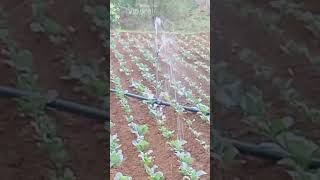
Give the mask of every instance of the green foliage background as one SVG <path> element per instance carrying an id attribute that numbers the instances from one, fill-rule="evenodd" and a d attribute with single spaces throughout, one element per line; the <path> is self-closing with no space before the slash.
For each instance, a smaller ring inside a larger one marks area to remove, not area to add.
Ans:
<path id="1" fill-rule="evenodd" d="M 125 30 L 153 30 L 152 17 L 155 16 L 160 16 L 164 21 L 165 29 L 169 31 L 210 31 L 210 12 L 206 11 L 201 11 L 198 4 L 195 0 L 112 0 L 110 6 L 110 11 L 112 27 Z"/>

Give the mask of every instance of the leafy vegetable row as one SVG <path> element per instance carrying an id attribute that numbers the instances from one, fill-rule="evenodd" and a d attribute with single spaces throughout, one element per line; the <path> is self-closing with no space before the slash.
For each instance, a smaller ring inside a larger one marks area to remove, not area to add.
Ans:
<path id="1" fill-rule="evenodd" d="M 133 133 L 138 137 L 132 143 L 137 149 L 139 153 L 139 157 L 140 157 L 143 164 L 146 172 L 150 177 L 151 180 L 164 180 L 164 176 L 162 172 L 161 171 L 157 171 L 155 170 L 159 167 L 158 166 L 153 164 L 154 157 L 150 154 L 154 151 L 148 150 L 150 145 L 150 144 L 144 137 L 145 133 L 149 132 L 148 131 L 148 126 L 146 125 L 140 125 L 136 123 L 134 123 L 134 119 L 132 115 L 128 115 L 127 119 L 129 124 L 128 125 L 130 128 L 132 133 Z M 111 79 L 114 84 L 115 84 L 115 88 L 117 89 L 117 96 L 119 99 L 126 113 L 128 114 L 133 111 L 132 110 L 123 92 L 121 84 L 121 81 L 119 77 L 116 77 L 111 71 Z"/>
<path id="2" fill-rule="evenodd" d="M 319 155 L 319 149 L 318 145 L 302 136 L 293 133 L 290 128 L 293 124 L 293 120 L 285 117 L 274 119 L 270 119 L 268 114 L 271 104 L 265 102 L 262 92 L 257 87 L 251 86 L 246 86 L 238 79 L 227 71 L 226 64 L 221 63 L 215 66 L 215 71 L 218 72 L 216 82 L 219 87 L 225 87 L 225 91 L 228 91 L 228 94 L 232 96 L 235 101 L 236 106 L 240 107 L 246 118 L 246 122 L 253 126 L 260 134 L 268 138 L 272 142 L 260 144 L 262 147 L 269 148 L 276 151 L 281 152 L 287 156 L 278 163 L 284 164 L 295 170 L 293 171 L 288 171 L 290 175 L 298 179 L 319 178 L 318 170 L 308 169 L 312 158 Z M 227 88 L 229 87 L 234 87 L 231 89 Z M 230 155 L 234 157 L 234 153 Z"/>
<path id="3" fill-rule="evenodd" d="M 174 136 L 174 131 L 168 129 L 165 125 L 166 118 L 165 117 L 163 111 L 163 107 L 159 107 L 151 101 L 144 101 L 148 106 L 149 111 L 152 116 L 157 122 L 159 130 L 166 139 L 170 139 Z M 178 154 L 178 158 L 180 158 L 179 162 L 181 163 L 180 168 L 181 173 L 186 176 L 190 177 L 192 179 L 197 179 L 201 176 L 205 174 L 207 174 L 202 171 L 197 171 L 190 166 L 193 161 L 191 157 L 190 153 L 184 153 L 181 151 L 175 153 Z M 136 81 L 133 81 L 131 86 L 137 89 L 143 94 L 147 94 L 147 96 L 155 96 L 153 95 L 149 95 L 153 93 L 152 92 L 140 83 Z M 177 106 L 174 106 L 177 111 L 181 114 L 183 110 L 181 105 L 177 104 Z M 173 146 L 177 145 L 178 146 L 180 142 L 179 140 L 173 140 L 169 143 Z M 182 141 L 185 142 L 186 144 L 186 141 Z"/>
<path id="4" fill-rule="evenodd" d="M 24 97 L 17 99 L 18 106 L 22 116 L 24 117 L 34 119 L 30 122 L 34 128 L 40 141 L 38 145 L 43 150 L 48 153 L 55 167 L 55 171 L 52 172 L 52 178 L 57 180 L 68 179 L 76 179 L 71 169 L 67 165 L 67 153 L 62 138 L 59 137 L 54 119 L 46 114 L 46 104 L 55 99 L 56 92 L 52 91 L 49 91 L 46 97 L 34 96 Z M 16 70 L 16 86 L 20 89 L 32 92 L 36 92 L 41 90 L 37 84 L 37 75 L 34 69 L 32 53 L 28 50 L 24 49 L 20 49 L 15 41 L 11 39 L 8 29 L 4 29 L 6 22 L 6 15 L 1 7 L 1 31 L 6 33 L 2 34 L 1 41 L 6 45 L 7 49 L 6 54 L 9 60 L 6 63 Z"/>

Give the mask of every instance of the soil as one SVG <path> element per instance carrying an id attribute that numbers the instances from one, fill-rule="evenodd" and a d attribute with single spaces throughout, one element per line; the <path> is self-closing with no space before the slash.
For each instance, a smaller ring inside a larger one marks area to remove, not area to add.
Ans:
<path id="1" fill-rule="evenodd" d="M 171 150 L 166 142 L 167 141 L 161 134 L 154 119 L 147 113 L 148 111 L 147 106 L 140 101 L 133 98 L 128 98 L 129 103 L 133 111 L 133 115 L 136 122 L 143 124 L 148 124 L 149 130 L 145 137 L 151 144 L 150 149 L 154 150 L 155 162 L 159 167 L 159 170 L 162 171 L 167 179 L 182 179 L 182 175 L 178 172 L 179 166 L 177 158 Z M 128 158 L 120 168 L 112 169 L 111 172 L 111 178 L 119 170 L 126 173 L 134 178 L 139 177 L 143 179 L 147 179 L 146 172 L 144 177 L 140 176 L 140 170 L 143 164 L 139 161 L 137 171 L 130 171 L 131 167 L 137 165 L 136 161 L 138 160 L 137 153 L 134 146 L 130 142 L 135 139 L 127 127 L 127 122 L 122 116 L 116 101 L 111 101 L 111 115 L 117 119 L 111 119 L 115 124 L 115 129 L 111 129 L 111 133 L 117 133 L 119 137 L 121 146 L 124 146 L 124 156 Z M 208 173 L 200 179 L 209 179 L 210 175 L 210 162 L 209 153 L 205 151 L 195 139 L 188 128 L 186 123 L 184 120 L 183 122 L 184 139 L 188 142 L 184 147 L 186 151 L 190 152 L 192 156 L 195 160 L 193 166 L 196 169 L 201 169 Z M 116 47 L 119 52 L 124 55 L 124 59 L 126 59 L 126 67 L 132 71 L 131 75 L 127 76 L 119 70 L 120 65 L 111 50 L 111 66 L 116 76 L 120 77 L 122 81 L 122 88 L 133 93 L 139 94 L 136 90 L 130 87 L 131 79 L 138 80 L 142 80 L 143 78 L 136 64 L 132 62 L 127 49 L 123 48 L 120 43 L 116 43 Z M 210 142 L 210 128 L 203 122 L 202 122 L 198 115 L 189 112 L 179 117 L 172 108 L 166 107 L 164 111 L 166 118 L 166 127 L 172 130 L 177 130 L 177 123 L 174 119 L 196 119 L 193 125 L 195 129 L 203 134 L 203 138 L 206 142 Z M 152 64 L 146 61 L 141 53 L 132 44 L 128 47 L 133 51 L 134 55 L 140 57 L 140 61 L 147 65 L 151 73 L 155 73 L 155 69 Z M 146 46 L 148 40 L 144 35 L 140 36 L 136 34 L 121 33 L 121 38 L 125 39 L 129 37 L 134 38 Z M 153 84 L 145 80 L 142 83 L 154 92 Z M 163 72 L 160 72 L 160 79 L 163 79 Z M 111 94 L 111 99 L 113 99 L 115 95 Z M 123 127 L 121 131 L 117 126 Z M 136 154 L 137 155 L 131 158 L 132 154 Z M 174 136 L 177 136 L 176 131 Z M 186 86 L 185 81 L 184 84 Z"/>
<path id="2" fill-rule="evenodd" d="M 91 18 L 83 13 L 83 5 L 78 1 L 67 1 L 55 0 L 49 7 L 49 16 L 66 28 L 72 25 L 76 32 L 67 34 L 67 42 L 57 46 L 52 44 L 45 35 L 33 33 L 28 26 L 32 22 L 31 5 L 30 1 L 5 0 L 0 3 L 8 13 L 9 30 L 12 38 L 16 41 L 19 47 L 30 50 L 33 53 L 35 69 L 39 77 L 38 83 L 44 93 L 52 88 L 59 92 L 59 98 L 69 100 L 102 109 L 105 108 L 102 104 L 102 100 L 83 91 L 78 92 L 74 92 L 73 89 L 81 84 L 76 81 L 66 81 L 59 78 L 67 73 L 67 68 L 62 59 L 71 51 L 81 56 L 93 58 L 105 57 L 105 51 L 101 43 L 98 39 L 98 33 L 90 30 L 91 22 Z M 39 180 L 51 178 L 50 171 L 54 170 L 52 163 L 47 154 L 37 146 L 36 133 L 30 124 L 32 119 L 23 118 L 19 116 L 16 103 L 13 99 L 2 99 L 2 96 L 0 100 L 1 109 L 6 111 L 0 116 L 1 122 L 1 142 L 3 143 L 0 150 L 1 158 L 0 169 L 3 169 L 2 174 L 2 179 L 18 180 L 22 179 Z M 90 119 L 76 115 L 54 110 L 49 110 L 47 114 L 57 121 L 60 136 L 63 140 L 67 150 L 68 160 L 67 164 L 72 170 L 78 180 L 99 179 L 104 179 L 108 173 L 106 172 L 108 160 L 106 151 L 107 135 L 102 124 L 93 119 Z M 0 56 L 0 84 L 15 87 L 15 71 L 2 63 L 6 58 Z M 90 3 L 104 4 L 103 0 Z M 107 61 L 103 64 L 107 68 Z"/>
<path id="3" fill-rule="evenodd" d="M 199 79 L 199 77 L 197 76 L 192 76 L 192 74 L 193 70 L 179 62 L 176 62 L 174 69 L 174 72 L 176 80 L 182 82 L 184 86 L 188 89 L 191 89 L 195 94 L 196 95 L 200 96 L 194 88 L 189 85 L 183 77 L 187 77 L 192 80 L 191 81 L 195 83 L 208 95 L 210 94 L 210 90 L 207 82 L 203 80 Z M 139 42 L 143 43 L 141 44 L 147 44 L 145 43 L 152 40 L 150 38 L 146 38 L 144 34 L 142 37 L 143 38 L 139 38 Z M 184 57 L 185 60 L 192 65 L 195 61 L 202 60 L 197 58 L 192 60 L 190 58 Z M 161 61 L 160 65 L 163 69 L 164 73 L 168 73 L 164 70 L 168 69 L 167 64 L 162 61 Z M 203 70 L 198 70 L 199 74 L 205 75 L 206 77 L 208 73 L 204 71 L 206 70 L 201 69 Z M 153 67 L 149 62 L 145 62 L 148 64 L 152 71 L 155 71 L 155 67 Z M 140 52 L 140 58 L 143 58 L 143 56 Z M 181 101 L 186 101 L 183 99 L 179 99 L 181 103 Z M 148 50 L 153 51 L 151 48 L 147 48 Z M 181 54 L 179 50 L 176 54 Z M 203 101 L 208 104 L 208 101 Z M 162 80 L 164 79 L 160 77 L 161 81 Z M 133 49 L 135 50 L 134 46 Z"/>
<path id="4" fill-rule="evenodd" d="M 307 44 L 313 54 L 320 54 L 314 50 L 319 48 L 316 38 L 304 27 L 302 22 L 298 22 L 292 17 L 285 17 L 281 19 L 280 26 L 284 33 L 280 34 L 268 31 L 263 24 L 257 17 L 251 16 L 248 18 L 241 16 L 238 8 L 228 6 L 226 2 L 220 0 L 215 3 L 213 19 L 213 60 L 213 66 L 218 62 L 223 61 L 227 62 L 230 71 L 248 85 L 255 85 L 262 90 L 265 97 L 265 101 L 272 102 L 273 105 L 270 111 L 270 118 L 287 116 L 288 115 L 293 116 L 295 120 L 295 125 L 291 130 L 318 143 L 320 142 L 319 129 L 319 124 L 307 121 L 304 114 L 299 110 L 288 105 L 281 96 L 278 89 L 273 86 L 271 81 L 258 81 L 255 76 L 253 67 L 239 60 L 232 46 L 235 41 L 240 48 L 248 48 L 257 53 L 266 60 L 267 65 L 272 67 L 275 72 L 275 76 L 283 78 L 293 78 L 293 85 L 296 90 L 304 97 L 308 105 L 319 108 L 319 99 L 314 95 L 320 92 L 317 86 L 319 79 L 319 72 L 315 71 L 312 64 L 305 57 L 290 56 L 281 50 L 280 46 L 292 39 Z M 241 165 L 225 169 L 219 166 L 220 162 L 216 162 L 213 173 L 216 180 L 225 179 L 237 179 L 241 180 L 254 179 L 273 179 L 278 180 L 291 179 L 287 172 L 288 169 L 278 165 L 274 162 L 263 159 L 259 159 L 248 156 L 240 155 L 236 160 L 245 160 L 247 165 Z M 242 113 L 238 110 L 227 110 L 218 104 L 214 104 L 215 114 L 215 128 L 226 136 L 232 138 L 253 143 L 261 143 L 267 140 L 259 134 L 254 127 L 249 126 L 244 122 Z M 241 3 L 252 5 L 270 12 L 278 13 L 267 4 L 270 0 L 262 1 L 255 1 L 245 0 Z M 304 9 L 310 9 L 319 11 L 319 2 L 307 1 Z M 288 73 L 288 68 L 292 68 L 294 72 L 293 77 Z"/>

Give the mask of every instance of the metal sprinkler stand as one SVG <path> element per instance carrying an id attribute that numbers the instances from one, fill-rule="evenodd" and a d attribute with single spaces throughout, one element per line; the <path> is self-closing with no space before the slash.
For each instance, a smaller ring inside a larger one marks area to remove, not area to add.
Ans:
<path id="1" fill-rule="evenodd" d="M 158 68 L 158 63 L 160 50 L 158 47 L 156 53 L 156 82 L 157 80 L 156 87 L 156 101 L 159 102 L 160 101 L 159 96 L 159 91 L 158 82 L 159 84 L 158 71 L 159 71 Z M 157 45 L 155 46 L 157 47 Z"/>

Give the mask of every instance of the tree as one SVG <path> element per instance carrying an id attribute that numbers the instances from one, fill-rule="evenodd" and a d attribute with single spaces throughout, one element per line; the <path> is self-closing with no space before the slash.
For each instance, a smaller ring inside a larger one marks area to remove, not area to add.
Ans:
<path id="1" fill-rule="evenodd" d="M 110 4 L 110 16 L 111 24 L 113 25 L 117 25 L 119 24 L 120 14 L 119 16 L 120 12 L 120 9 L 118 5 L 119 4 L 111 3 Z"/>

